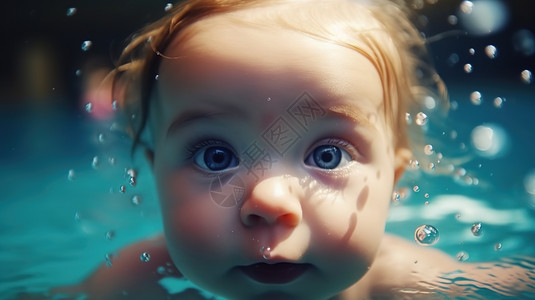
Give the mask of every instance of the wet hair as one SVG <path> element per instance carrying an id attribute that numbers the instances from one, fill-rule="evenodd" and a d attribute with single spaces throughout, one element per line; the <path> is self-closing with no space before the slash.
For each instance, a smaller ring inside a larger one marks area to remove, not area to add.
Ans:
<path id="1" fill-rule="evenodd" d="M 406 113 L 416 115 L 425 97 L 432 97 L 439 103 L 447 103 L 444 85 L 432 66 L 428 56 L 425 40 L 410 19 L 410 12 L 405 5 L 389 0 L 244 0 L 188 0 L 177 5 L 164 17 L 135 34 L 123 51 L 118 66 L 111 75 L 114 79 L 114 97 L 126 114 L 128 121 L 127 131 L 133 138 L 133 150 L 140 144 L 147 143 L 141 137 L 146 127 L 159 65 L 162 59 L 173 59 L 165 55 L 166 48 L 177 35 L 187 29 L 189 25 L 208 17 L 220 14 L 228 14 L 231 21 L 241 22 L 245 26 L 264 26 L 296 31 L 320 40 L 340 45 L 356 51 L 365 56 L 375 67 L 379 75 L 383 86 L 385 118 L 392 128 L 396 147 L 408 147 Z M 276 8 L 277 9 L 259 10 L 249 14 L 240 14 L 240 18 L 233 18 L 231 13 L 258 7 Z"/>

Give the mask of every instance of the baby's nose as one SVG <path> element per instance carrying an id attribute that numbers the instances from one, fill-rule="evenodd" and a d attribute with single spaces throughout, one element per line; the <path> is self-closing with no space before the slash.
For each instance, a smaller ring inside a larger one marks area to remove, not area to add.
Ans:
<path id="1" fill-rule="evenodd" d="M 277 176 L 262 179 L 254 185 L 250 193 L 243 203 L 240 214 L 242 223 L 247 227 L 251 227 L 261 225 L 273 225 L 278 224 L 290 227 L 295 227 L 302 221 L 302 210 L 298 188 L 297 179 L 284 176 Z"/>

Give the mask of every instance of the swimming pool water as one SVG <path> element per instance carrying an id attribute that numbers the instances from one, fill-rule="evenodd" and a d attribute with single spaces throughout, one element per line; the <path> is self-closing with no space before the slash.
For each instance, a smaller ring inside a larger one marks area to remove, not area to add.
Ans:
<path id="1" fill-rule="evenodd" d="M 159 208 L 150 172 L 140 153 L 130 156 L 130 139 L 119 132 L 113 121 L 94 121 L 85 112 L 56 111 L 20 111 L 2 114 L 0 121 L 3 143 L 0 149 L 0 179 L 3 196 L 0 203 L 0 298 L 9 299 L 22 292 L 41 292 L 55 286 L 76 283 L 84 278 L 98 265 L 106 261 L 106 255 L 113 254 L 126 245 L 161 232 Z M 411 172 L 405 176 L 397 191 L 405 191 L 409 195 L 392 208 L 386 230 L 413 241 L 415 228 L 426 223 L 437 228 L 440 234 L 439 241 L 434 246 L 454 257 L 461 254 L 468 262 L 491 261 L 518 255 L 535 256 L 535 204 L 522 183 L 526 174 L 535 169 L 532 113 L 535 109 L 534 94 L 509 89 L 479 86 L 478 90 L 488 98 L 503 96 L 508 100 L 500 109 L 487 102 L 476 106 L 467 100 L 473 87 L 451 88 L 451 100 L 458 103 L 458 108 L 450 113 L 450 118 L 457 127 L 458 137 L 446 147 L 455 147 L 464 141 L 470 149 L 470 129 L 490 121 L 501 126 L 509 136 L 510 146 L 507 153 L 500 158 L 490 159 L 474 155 L 464 166 L 471 175 L 479 180 L 478 185 L 468 185 L 453 176 Z M 484 233 L 478 237 L 473 234 L 470 227 L 477 222 L 481 222 Z M 129 168 L 137 169 L 136 185 L 130 182 Z M 435 145 L 435 150 L 448 152 L 444 146 Z"/>

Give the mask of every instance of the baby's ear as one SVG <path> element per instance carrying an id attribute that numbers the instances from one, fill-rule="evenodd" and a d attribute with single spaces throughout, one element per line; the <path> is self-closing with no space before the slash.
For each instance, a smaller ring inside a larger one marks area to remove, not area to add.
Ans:
<path id="1" fill-rule="evenodd" d="M 152 149 L 146 148 L 145 151 L 145 156 L 151 168 L 152 170 L 154 166 L 154 151 Z"/>
<path id="2" fill-rule="evenodd" d="M 394 179 L 394 183 L 397 183 L 402 176 L 408 163 L 412 156 L 412 152 L 407 148 L 403 147 L 398 147 L 400 148 L 396 149 L 395 156 L 395 162 L 394 160 L 395 168 Z"/>

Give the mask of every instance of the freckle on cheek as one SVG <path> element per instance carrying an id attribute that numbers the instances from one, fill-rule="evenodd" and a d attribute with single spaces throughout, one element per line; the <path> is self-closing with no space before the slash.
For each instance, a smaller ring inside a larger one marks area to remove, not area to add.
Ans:
<path id="1" fill-rule="evenodd" d="M 357 199 L 357 210 L 359 211 L 363 209 L 369 197 L 369 187 L 367 184 L 362 190 L 359 195 Z"/>

